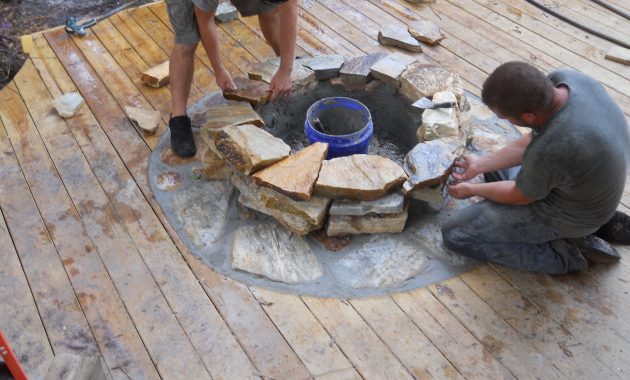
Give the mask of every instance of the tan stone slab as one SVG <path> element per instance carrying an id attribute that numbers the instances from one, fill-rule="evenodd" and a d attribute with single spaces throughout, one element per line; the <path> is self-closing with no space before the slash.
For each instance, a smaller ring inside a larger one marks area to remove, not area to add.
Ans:
<path id="1" fill-rule="evenodd" d="M 130 120 L 134 125 L 143 130 L 149 133 L 155 133 L 158 127 L 158 125 L 161 119 L 161 116 L 159 112 L 152 109 L 147 109 L 138 107 L 134 107 L 126 106 L 125 111 Z"/>
<path id="2" fill-rule="evenodd" d="M 253 177 L 257 184 L 270 187 L 294 199 L 301 200 L 309 200 L 312 194 L 313 188 L 319 174 L 320 169 L 328 150 L 328 144 L 319 142 L 313 144 L 291 156 L 271 166 L 256 173 Z"/>
<path id="3" fill-rule="evenodd" d="M 463 83 L 460 77 L 447 67 L 436 65 L 417 63 L 412 63 L 401 75 L 400 80 L 401 84 L 400 93 L 406 97 L 411 101 L 414 102 L 423 97 L 430 97 L 439 92 L 446 91 L 454 92 L 459 102 L 464 94 Z"/>
<path id="4" fill-rule="evenodd" d="M 376 215 L 372 214 L 359 216 L 341 215 L 331 215 L 328 220 L 326 228 L 326 232 L 328 236 L 338 236 L 350 234 L 370 234 L 393 233 L 398 233 L 403 232 L 408 215 L 408 207 L 405 207 L 404 211 L 398 214 Z"/>
<path id="5" fill-rule="evenodd" d="M 233 80 L 237 88 L 236 90 L 228 90 L 223 91 L 223 95 L 226 99 L 240 101 L 247 101 L 254 107 L 256 107 L 267 102 L 269 98 L 269 85 L 260 81 L 247 78 L 238 77 Z"/>
<path id="6" fill-rule="evenodd" d="M 251 104 L 244 102 L 231 102 L 227 104 L 215 105 L 207 108 L 203 113 L 195 114 L 194 117 L 195 123 L 202 128 L 220 128 L 228 126 L 246 124 L 252 124 L 260 127 L 264 126 L 264 121 L 256 111 L 252 108 Z"/>
<path id="7" fill-rule="evenodd" d="M 53 107 L 58 111 L 59 115 L 65 118 L 73 117 L 79 109 L 84 103 L 84 100 L 81 95 L 77 92 L 70 92 L 56 98 L 52 101 Z"/>
<path id="8" fill-rule="evenodd" d="M 454 162 L 462 153 L 464 146 L 460 138 L 443 138 L 417 144 L 408 154 L 405 158 L 404 166 L 405 172 L 409 175 L 409 179 L 403 184 L 403 193 L 407 193 L 413 190 L 438 184 L 444 183 L 448 177 Z"/>
<path id="9" fill-rule="evenodd" d="M 459 136 L 459 125 L 458 110 L 454 107 L 450 108 L 427 109 L 423 111 L 422 118 L 422 123 L 417 132 L 418 141 L 426 141 L 433 140 L 444 137 Z M 455 103 L 456 99 L 455 95 L 449 91 L 435 93 L 432 100 L 435 103 Z"/>
<path id="10" fill-rule="evenodd" d="M 341 81 L 345 86 L 364 85 L 370 80 L 370 67 L 388 54 L 384 53 L 372 53 L 366 55 L 353 58 L 344 63 L 340 70 L 340 75 Z"/>
<path id="11" fill-rule="evenodd" d="M 270 83 L 280 66 L 280 58 L 277 57 L 261 62 L 248 72 L 249 79 Z M 306 67 L 299 62 L 299 60 L 294 60 L 292 74 L 291 72 L 292 84 L 292 90 L 295 91 L 311 85 L 317 81 L 314 71 Z"/>
<path id="12" fill-rule="evenodd" d="M 409 65 L 415 61 L 415 58 L 411 57 L 411 56 L 399 53 L 392 53 L 376 62 L 370 69 L 371 75 L 375 78 L 387 84 L 397 90 L 400 86 L 399 78 Z"/>
<path id="13" fill-rule="evenodd" d="M 627 65 L 630 65 L 630 49 L 625 48 L 618 46 L 614 46 L 606 53 L 605 58 L 610 60 Z"/>
<path id="14" fill-rule="evenodd" d="M 366 155 L 360 154 L 344 157 L 334 158 L 323 163 L 315 188 L 315 194 L 332 198 L 346 198 L 364 200 L 374 200 L 382 197 L 392 189 L 402 184 L 408 178 L 402 168 L 390 159 L 374 155 Z"/>
<path id="15" fill-rule="evenodd" d="M 162 62 L 163 63 L 151 68 L 141 74 L 141 81 L 149 86 L 158 88 L 168 84 L 169 82 L 169 61 Z"/>
<path id="16" fill-rule="evenodd" d="M 210 148 L 206 148 L 201 156 L 202 167 L 200 171 L 207 179 L 214 180 L 230 179 L 232 173 L 231 169 L 225 160 L 214 151 Z"/>
<path id="17" fill-rule="evenodd" d="M 391 25 L 386 26 L 382 27 L 378 34 L 378 40 L 381 45 L 397 47 L 412 52 L 422 52 L 422 48 L 419 42 L 413 37 L 411 35 L 407 27 Z"/>
<path id="18" fill-rule="evenodd" d="M 254 125 L 248 124 L 233 126 L 217 129 L 206 128 L 205 130 L 213 140 L 217 152 L 228 162 L 238 170 L 245 174 L 250 174 L 267 167 L 289 156 L 291 148 L 283 141 L 260 128 Z"/>
<path id="19" fill-rule="evenodd" d="M 422 20 L 418 20 L 412 22 L 408 24 L 408 30 L 412 37 L 421 42 L 427 43 L 432 46 L 439 44 L 445 37 L 437 23 L 433 21 Z"/>

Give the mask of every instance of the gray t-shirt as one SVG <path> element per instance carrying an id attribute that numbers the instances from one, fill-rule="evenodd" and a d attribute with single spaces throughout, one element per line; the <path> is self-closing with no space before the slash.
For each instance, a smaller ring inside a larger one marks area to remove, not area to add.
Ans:
<path id="1" fill-rule="evenodd" d="M 533 209 L 548 226 L 555 229 L 566 237 L 579 237 L 592 233 L 611 218 L 621 198 L 625 184 L 630 148 L 628 125 L 623 113 L 599 83 L 586 75 L 574 71 L 562 69 L 553 72 L 549 76 L 556 86 L 565 85 L 569 91 L 568 100 L 533 137 L 525 152 L 521 170 L 516 180 L 517 187 L 527 196 L 537 201 L 532 204 Z"/>

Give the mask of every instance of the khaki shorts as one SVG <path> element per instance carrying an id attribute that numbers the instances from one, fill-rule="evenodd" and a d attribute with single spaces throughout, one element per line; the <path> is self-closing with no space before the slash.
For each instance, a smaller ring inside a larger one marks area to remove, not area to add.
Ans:
<path id="1" fill-rule="evenodd" d="M 200 36 L 196 19 L 194 12 L 194 6 L 196 6 L 201 10 L 206 12 L 210 11 L 215 12 L 218 6 L 220 0 L 166 0 L 168 14 L 175 33 L 175 41 L 177 44 L 190 45 L 197 44 L 200 40 Z M 273 10 L 278 5 L 269 5 L 264 3 L 260 0 L 230 0 L 234 6 L 238 9 L 239 13 L 244 17 L 260 14 Z"/>

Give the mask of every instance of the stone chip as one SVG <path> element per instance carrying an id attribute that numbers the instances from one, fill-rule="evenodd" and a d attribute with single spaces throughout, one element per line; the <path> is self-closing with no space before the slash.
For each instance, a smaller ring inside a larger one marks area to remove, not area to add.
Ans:
<path id="1" fill-rule="evenodd" d="M 137 127 L 149 133 L 153 133 L 157 130 L 158 126 L 161 116 L 159 112 L 152 109 L 146 109 L 138 107 L 134 107 L 126 106 L 125 110 L 131 122 Z"/>
<path id="2" fill-rule="evenodd" d="M 77 92 L 70 92 L 58 97 L 53 100 L 53 106 L 62 117 L 67 118 L 73 117 L 81 106 L 84 104 L 84 100 L 81 95 Z"/>

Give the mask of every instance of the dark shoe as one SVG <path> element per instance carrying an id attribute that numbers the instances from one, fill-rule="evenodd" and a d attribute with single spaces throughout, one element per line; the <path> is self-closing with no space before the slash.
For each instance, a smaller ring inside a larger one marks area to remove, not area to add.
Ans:
<path id="1" fill-rule="evenodd" d="M 183 157 L 190 157 L 196 155 L 196 148 L 192 130 L 191 121 L 189 117 L 185 115 L 173 117 L 169 120 L 169 127 L 171 134 L 171 146 L 176 155 Z"/>
<path id="2" fill-rule="evenodd" d="M 594 235 L 610 242 L 614 242 L 622 244 L 630 244 L 630 216 L 618 211 L 616 211 L 612 218 L 595 232 Z"/>
<path id="3" fill-rule="evenodd" d="M 617 250 L 612 246 L 602 239 L 593 235 L 589 235 L 585 237 L 574 239 L 565 239 L 574 245 L 579 251 L 582 256 L 590 263 L 614 263 L 619 261 L 621 257 Z"/>

